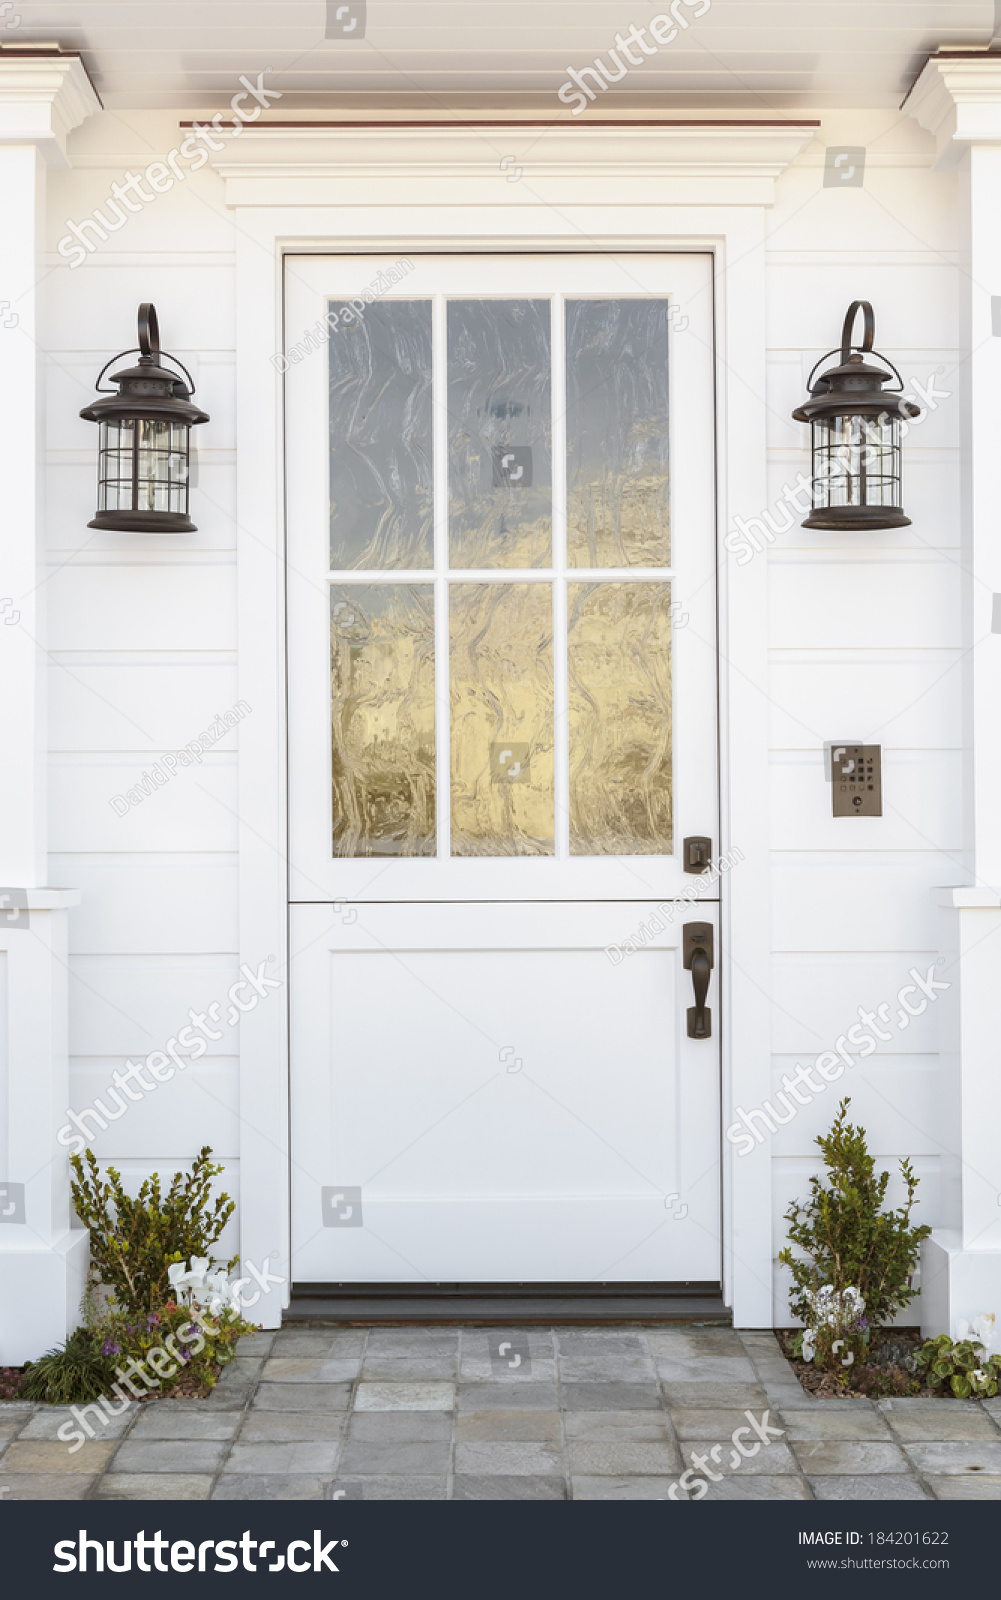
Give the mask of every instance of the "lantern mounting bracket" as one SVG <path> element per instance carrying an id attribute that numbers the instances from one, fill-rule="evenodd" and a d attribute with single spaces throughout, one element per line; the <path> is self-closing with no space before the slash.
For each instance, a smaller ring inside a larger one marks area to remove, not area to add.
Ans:
<path id="1" fill-rule="evenodd" d="M 113 395 L 119 391 L 106 386 L 102 388 L 102 378 L 116 362 L 134 354 L 140 354 L 140 364 L 157 364 L 163 360 L 169 360 L 183 372 L 187 382 L 189 397 L 194 395 L 196 387 L 189 371 L 179 358 L 168 352 L 162 351 L 160 346 L 158 320 L 155 305 L 146 301 L 140 305 L 138 315 L 138 327 L 139 345 L 120 352 L 109 360 L 102 369 L 95 384 L 96 392 Z"/>

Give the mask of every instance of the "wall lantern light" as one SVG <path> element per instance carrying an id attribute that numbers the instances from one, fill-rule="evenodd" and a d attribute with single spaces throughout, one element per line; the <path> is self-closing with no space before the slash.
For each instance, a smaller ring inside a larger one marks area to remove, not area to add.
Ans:
<path id="1" fill-rule="evenodd" d="M 886 529 L 911 525 L 901 506 L 901 423 L 920 414 L 920 407 L 902 397 L 903 383 L 897 370 L 885 356 L 873 351 L 874 315 L 869 301 L 853 301 L 844 320 L 840 351 L 831 351 L 816 363 L 807 382 L 810 397 L 792 413 L 794 420 L 811 423 L 812 447 L 813 508 L 803 527 L 844 531 Z M 861 347 L 850 344 L 858 310 L 864 313 L 864 333 Z M 828 368 L 813 382 L 818 367 L 838 354 L 839 364 Z M 882 392 L 891 375 L 897 379 L 898 389 Z M 869 354 L 889 368 L 888 372 L 864 360 Z"/>
<path id="2" fill-rule="evenodd" d="M 104 397 L 81 410 L 82 418 L 100 423 L 98 509 L 88 527 L 123 532 L 197 532 L 188 514 L 189 474 L 189 429 L 210 419 L 206 413 L 190 402 L 195 383 L 179 359 L 161 351 L 155 306 L 146 302 L 138 308 L 139 345 L 112 358 L 102 370 L 95 387 Z M 118 389 L 101 388 L 101 380 L 113 364 L 139 350 L 139 363 L 111 375 Z M 161 364 L 162 360 L 174 362 L 187 382 Z"/>

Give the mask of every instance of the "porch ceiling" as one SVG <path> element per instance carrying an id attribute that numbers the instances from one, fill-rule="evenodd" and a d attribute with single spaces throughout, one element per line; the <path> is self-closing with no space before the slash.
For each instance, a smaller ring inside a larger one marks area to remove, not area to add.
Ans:
<path id="1" fill-rule="evenodd" d="M 271 68 L 268 85 L 283 90 L 283 110 L 339 111 L 406 106 L 419 113 L 507 107 L 570 116 L 555 98 L 569 66 L 580 68 L 614 47 L 616 33 L 646 25 L 670 0 L 419 0 L 369 0 L 365 38 L 325 39 L 327 0 L 19 0 L 0 22 L 0 45 L 55 39 L 65 48 L 80 50 L 107 107 L 208 107 L 227 103 L 241 75 Z M 696 18 L 694 0 L 686 0 L 687 29 L 631 70 L 621 84 L 602 97 L 602 110 L 738 109 L 752 115 L 831 107 L 886 107 L 898 105 L 926 55 L 942 43 L 985 47 L 995 34 L 995 0 L 816 0 L 713 0 L 706 14 Z"/>

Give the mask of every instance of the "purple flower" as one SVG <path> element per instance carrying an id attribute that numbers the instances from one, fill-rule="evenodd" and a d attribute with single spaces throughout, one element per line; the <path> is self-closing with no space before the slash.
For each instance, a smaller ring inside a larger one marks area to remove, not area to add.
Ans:
<path id="1" fill-rule="evenodd" d="M 104 1342 L 102 1349 L 102 1354 L 107 1355 L 118 1355 L 122 1349 L 118 1343 L 109 1339 Z"/>

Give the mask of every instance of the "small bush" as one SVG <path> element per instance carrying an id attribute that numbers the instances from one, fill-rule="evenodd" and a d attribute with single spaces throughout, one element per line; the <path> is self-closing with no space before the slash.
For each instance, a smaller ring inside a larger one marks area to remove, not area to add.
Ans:
<path id="1" fill-rule="evenodd" d="M 73 1202 L 81 1223 L 90 1230 L 92 1272 L 121 1308 L 134 1312 L 153 1312 L 170 1298 L 169 1266 L 194 1257 L 210 1257 L 210 1247 L 218 1240 L 235 1209 L 235 1202 L 223 1193 L 210 1205 L 211 1182 L 224 1169 L 211 1161 L 211 1148 L 202 1148 L 187 1175 L 177 1172 L 165 1196 L 157 1173 L 142 1183 L 135 1200 L 124 1191 L 119 1172 L 110 1167 L 105 1182 L 90 1148 L 85 1152 L 89 1169 L 86 1173 L 80 1155 L 70 1157 L 76 1181 L 71 1183 Z M 235 1256 L 225 1265 L 230 1271 L 239 1257 Z"/>
<path id="2" fill-rule="evenodd" d="M 830 1132 L 815 1139 L 825 1158 L 827 1183 L 821 1176 L 810 1179 L 811 1194 L 808 1203 L 792 1202 L 786 1212 L 790 1245 L 781 1251 L 778 1259 L 792 1270 L 794 1287 L 789 1300 L 793 1314 L 809 1324 L 812 1298 L 825 1288 L 841 1298 L 849 1288 L 856 1289 L 864 1301 L 867 1326 L 861 1342 L 866 1346 L 914 1297 L 912 1279 L 922 1240 L 931 1232 L 930 1227 L 910 1225 L 918 1181 L 908 1160 L 902 1160 L 900 1168 L 906 1189 L 906 1204 L 897 1211 L 883 1209 L 889 1174 L 876 1175 L 874 1158 L 867 1151 L 865 1131 L 847 1122 L 848 1098 L 842 1101 Z M 794 1256 L 791 1246 L 797 1246 L 807 1259 Z"/>
<path id="3" fill-rule="evenodd" d="M 967 1398 L 971 1396 L 990 1398 L 998 1394 L 1001 1383 L 1001 1354 L 987 1356 L 984 1345 L 976 1340 L 964 1340 L 954 1343 L 947 1334 L 926 1342 L 917 1353 L 916 1365 L 924 1380 L 934 1390 L 942 1390 L 946 1385 L 957 1398 Z"/>
<path id="4" fill-rule="evenodd" d="M 26 1363 L 19 1395 L 24 1398 L 56 1405 L 91 1402 L 108 1392 L 113 1381 L 115 1361 L 102 1352 L 99 1338 L 89 1329 L 81 1326 L 63 1344 L 48 1352 L 37 1361 Z"/>

